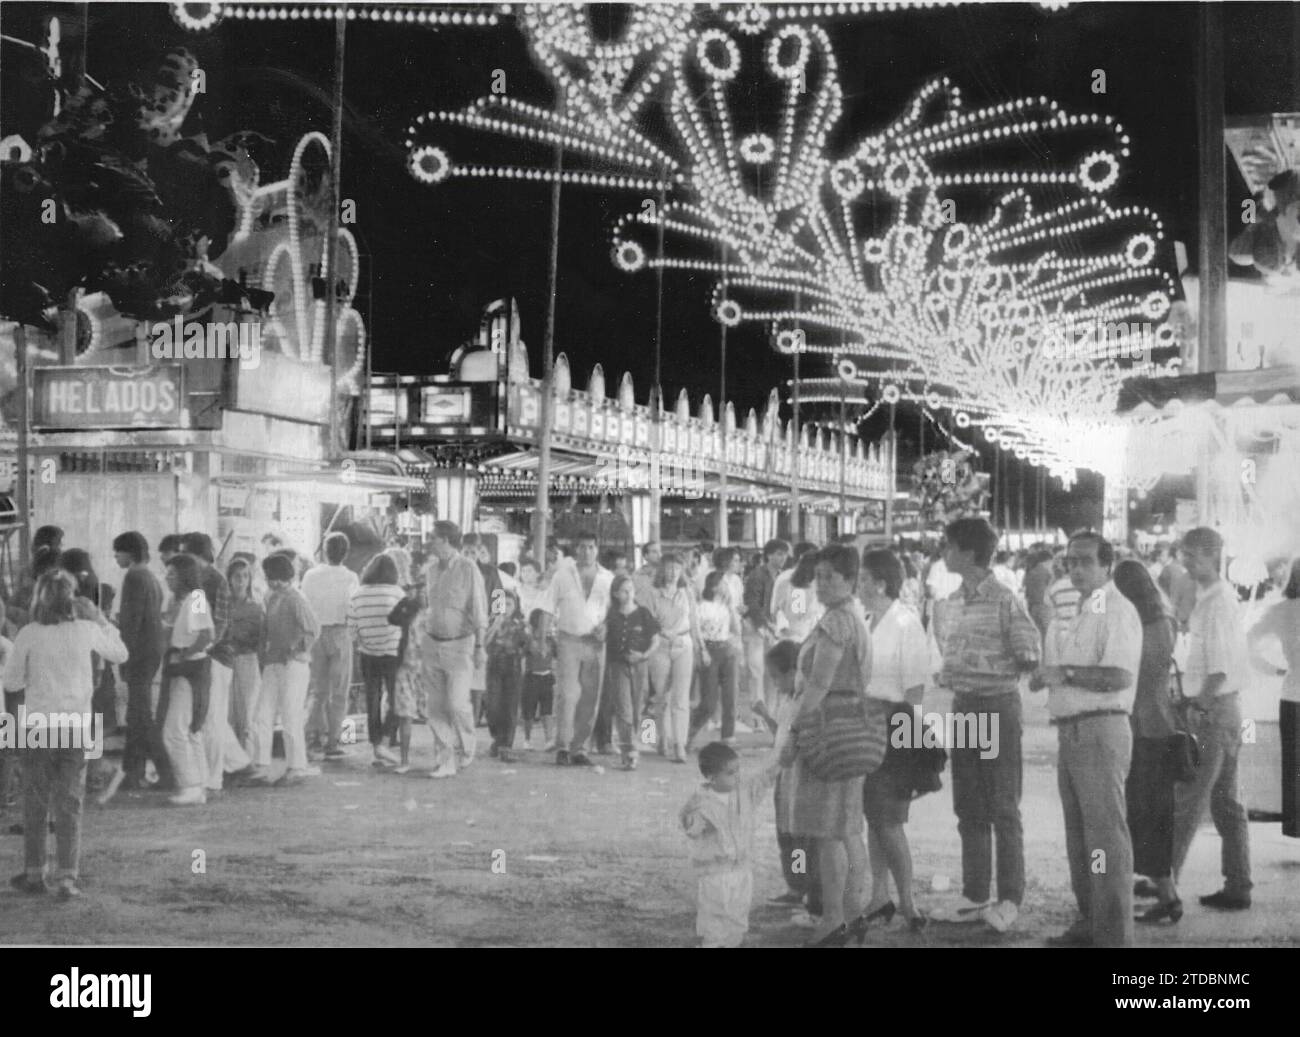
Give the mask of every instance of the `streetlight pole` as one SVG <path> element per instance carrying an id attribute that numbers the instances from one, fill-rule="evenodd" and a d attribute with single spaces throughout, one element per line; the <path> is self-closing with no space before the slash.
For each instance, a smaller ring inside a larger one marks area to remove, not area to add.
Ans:
<path id="1" fill-rule="evenodd" d="M 558 276 L 558 244 L 559 240 L 563 159 L 562 144 L 555 145 L 554 175 L 551 194 L 551 218 L 549 251 L 547 312 L 543 345 L 543 375 L 541 393 L 538 478 L 534 514 L 534 555 L 540 567 L 546 569 L 546 545 L 550 512 L 549 483 L 551 464 L 551 439 L 553 423 L 554 363 L 554 337 Z"/>
<path id="2" fill-rule="evenodd" d="M 16 368 L 18 388 L 17 457 L 15 481 L 19 544 L 18 572 L 25 571 L 29 562 L 30 540 L 28 486 L 29 430 L 27 348 L 25 325 L 20 322 L 15 325 L 14 333 Z"/>
<path id="3" fill-rule="evenodd" d="M 839 434 L 840 446 L 839 469 L 839 533 L 842 537 L 845 532 L 843 528 L 847 510 L 847 422 L 846 410 L 847 392 L 847 384 L 841 381 L 840 420 L 840 430 Z"/>
<path id="4" fill-rule="evenodd" d="M 791 458 L 791 514 L 790 533 L 792 542 L 799 542 L 801 529 L 799 483 L 800 411 L 800 385 L 799 362 L 801 343 L 796 335 L 793 364 Z"/>
<path id="5" fill-rule="evenodd" d="M 719 491 L 717 541 L 719 547 L 727 547 L 729 538 L 728 490 L 728 478 L 725 448 L 725 421 L 724 424 L 724 449 L 720 459 L 719 474 Z M 725 415 L 725 406 L 727 387 L 727 324 L 719 320 L 720 334 L 720 359 L 721 365 L 719 398 Z M 730 251 L 724 241 L 723 248 L 723 257 L 722 302 L 726 301 L 726 274 Z"/>
<path id="6" fill-rule="evenodd" d="M 652 410 L 650 512 L 649 539 L 655 543 L 660 539 L 662 518 L 661 471 L 662 412 L 661 387 L 664 245 L 666 190 L 666 169 L 661 166 L 657 209 L 656 282 L 656 310 L 654 344 L 654 372 L 651 405 Z M 725 414 L 724 402 L 720 413 Z M 725 420 L 722 426 L 725 434 Z"/>

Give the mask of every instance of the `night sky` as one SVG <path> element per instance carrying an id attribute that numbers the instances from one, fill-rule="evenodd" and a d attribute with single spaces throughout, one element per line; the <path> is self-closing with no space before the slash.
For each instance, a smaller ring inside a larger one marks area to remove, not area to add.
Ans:
<path id="1" fill-rule="evenodd" d="M 548 81 L 532 63 L 521 35 L 508 18 L 491 30 L 349 22 L 346 55 L 343 196 L 357 201 L 363 279 L 357 302 L 368 326 L 376 370 L 445 373 L 447 354 L 475 332 L 481 307 L 504 294 L 517 297 L 524 333 L 538 375 L 545 306 L 549 191 L 545 185 L 457 181 L 431 188 L 416 183 L 405 170 L 404 132 L 415 116 L 431 108 L 460 108 L 488 91 L 493 69 L 505 69 L 510 95 L 548 105 L 553 97 Z M 1125 176 L 1109 198 L 1148 205 L 1162 215 L 1169 238 L 1187 241 L 1194 266 L 1197 230 L 1195 92 L 1196 20 L 1194 4 L 1080 4 L 1053 13 L 1025 3 L 872 15 L 826 23 L 839 59 L 845 102 L 841 142 L 886 124 L 928 78 L 947 73 L 962 89 L 968 108 L 1044 93 L 1071 110 L 1113 114 L 1134 138 Z M 225 21 L 210 33 L 188 34 L 174 24 L 165 4 L 93 4 L 89 6 L 88 72 L 103 83 L 152 65 L 170 45 L 182 44 L 194 51 L 207 74 L 208 93 L 196 105 L 213 140 L 235 129 L 256 129 L 276 142 L 261 154 L 264 181 L 284 176 L 295 140 L 310 129 L 330 133 L 329 98 L 334 69 L 332 23 Z M 651 378 L 655 303 L 653 275 L 623 275 L 609 261 L 609 230 L 614 217 L 635 208 L 631 195 L 572 188 L 563 197 L 556 349 L 568 354 L 579 385 L 594 362 L 602 361 L 611 389 L 626 368 L 643 401 Z M 1227 114 L 1294 110 L 1295 12 L 1291 4 L 1227 4 Z M 717 326 L 707 313 L 708 284 L 671 272 L 665 277 L 663 379 L 669 402 L 684 385 L 694 398 L 718 391 Z M 729 335 L 729 393 L 742 415 L 790 372 L 757 332 L 739 329 Z M 80 6 L 6 3 L 4 32 L 32 39 L 41 13 L 65 12 L 65 39 L 78 29 Z M 1228 208 L 1236 214 L 1247 191 L 1229 161 Z M 914 447 L 916 417 L 900 417 L 904 451 Z M 1096 67 L 1107 71 L 1107 94 L 1089 91 Z M 862 429 L 870 439 L 883 433 L 882 414 Z M 594 23 L 614 27 L 623 15 L 601 11 Z M 1073 520 L 1062 500 L 1053 513 L 1063 524 Z"/>

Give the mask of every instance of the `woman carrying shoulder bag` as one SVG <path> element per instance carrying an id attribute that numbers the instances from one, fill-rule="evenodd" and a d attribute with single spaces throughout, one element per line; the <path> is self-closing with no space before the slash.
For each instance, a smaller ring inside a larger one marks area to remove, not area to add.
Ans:
<path id="1" fill-rule="evenodd" d="M 830 545 L 819 553 L 814 571 L 817 597 L 826 610 L 799 652 L 797 685 L 802 702 L 793 724 L 795 753 L 792 789 L 792 835 L 815 839 L 823 896 L 823 925 L 820 938 L 808 946 L 837 948 L 864 929 L 861 919 L 867 863 L 862 837 L 864 821 L 862 806 L 864 776 L 825 781 L 815 774 L 819 735 L 829 710 L 864 702 L 871 671 L 871 635 L 854 599 L 860 561 L 854 548 L 844 545 Z"/>

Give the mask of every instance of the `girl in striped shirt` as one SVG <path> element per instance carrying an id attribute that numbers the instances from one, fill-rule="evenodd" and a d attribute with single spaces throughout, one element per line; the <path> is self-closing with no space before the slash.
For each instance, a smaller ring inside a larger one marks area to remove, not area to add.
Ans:
<path id="1" fill-rule="evenodd" d="M 393 559 L 384 553 L 371 558 L 363 572 L 360 585 L 348 601 L 347 624 L 358 644 L 368 709 L 368 729 L 376 766 L 396 766 L 399 761 L 382 744 L 385 732 L 382 703 L 386 692 L 389 704 L 389 723 L 394 720 L 394 695 L 398 668 L 402 629 L 390 623 L 388 617 L 396 606 L 406 595 L 399 583 L 397 567 Z"/>

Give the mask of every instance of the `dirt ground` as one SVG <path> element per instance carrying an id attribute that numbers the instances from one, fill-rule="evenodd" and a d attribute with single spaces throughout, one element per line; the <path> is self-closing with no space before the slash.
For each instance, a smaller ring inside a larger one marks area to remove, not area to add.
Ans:
<path id="1" fill-rule="evenodd" d="M 87 804 L 82 859 L 84 898 L 71 904 L 0 891 L 0 942 L 15 944 L 267 945 L 304 946 L 538 946 L 685 947 L 693 945 L 693 883 L 676 813 L 699 779 L 694 767 L 647 755 L 639 772 L 623 773 L 604 757 L 605 772 L 557 767 L 539 750 L 508 766 L 488 758 L 486 731 L 480 731 L 480 759 L 457 779 L 433 782 L 420 773 L 398 776 L 372 769 L 368 745 L 298 789 L 235 789 L 203 809 L 172 809 L 155 793 L 120 794 L 107 808 Z M 1074 920 L 1055 777 L 1055 737 L 1039 701 L 1027 697 L 1024 800 L 1028 888 L 1019 924 L 1002 937 L 984 926 L 935 925 L 914 936 L 897 919 L 889 930 L 873 929 L 868 946 L 1036 946 Z M 1194 847 L 1181 886 L 1188 913 L 1176 927 L 1138 928 L 1140 945 L 1295 946 L 1300 938 L 1300 841 L 1282 838 L 1278 823 L 1251 825 L 1256 904 L 1251 911 L 1222 915 L 1197 906 L 1195 896 L 1218 889 L 1219 838 L 1207 825 Z M 936 875 L 960 886 L 959 848 L 946 773 L 945 789 L 914 803 L 909 827 L 919 906 L 926 911 L 947 898 L 931 891 Z M 772 823 L 760 829 L 750 946 L 797 946 L 808 933 L 789 924 L 790 910 L 765 903 L 783 889 Z M 21 870 L 22 838 L 0 835 L 6 877 Z M 770 740 L 746 735 L 741 753 L 745 766 L 757 767 Z M 417 728 L 413 762 L 419 771 L 431 763 L 430 735 Z M 200 849 L 205 872 L 193 864 Z"/>

